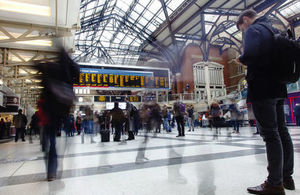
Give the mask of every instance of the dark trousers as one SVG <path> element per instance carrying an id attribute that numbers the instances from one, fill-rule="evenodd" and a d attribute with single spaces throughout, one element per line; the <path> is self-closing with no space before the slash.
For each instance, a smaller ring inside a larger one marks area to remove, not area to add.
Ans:
<path id="1" fill-rule="evenodd" d="M 236 118 L 236 120 L 232 120 L 233 128 L 235 130 L 238 132 L 239 132 L 239 122 Z"/>
<path id="2" fill-rule="evenodd" d="M 123 124 L 121 123 L 114 123 L 113 125 L 115 128 L 115 132 L 114 141 L 119 141 L 121 136 L 121 132 L 123 127 Z"/>
<path id="3" fill-rule="evenodd" d="M 269 175 L 268 174 L 267 182 L 272 185 L 281 185 L 282 181 L 290 178 L 293 173 L 294 161 L 294 155 L 292 139 L 286 126 L 284 112 L 284 99 L 267 99 L 265 100 L 256 101 L 252 103 L 254 113 L 259 130 L 262 137 L 266 144 L 266 148 L 268 164 L 268 167 L 267 167 Z"/>
<path id="4" fill-rule="evenodd" d="M 45 140 L 43 141 L 45 145 L 46 157 L 47 175 L 48 178 L 50 178 L 54 176 L 56 176 L 58 163 L 57 161 L 56 142 L 56 134 L 59 128 L 59 125 L 58 120 L 53 120 L 50 124 L 45 126 L 44 129 L 44 138 Z"/>
<path id="5" fill-rule="evenodd" d="M 25 127 L 21 128 L 16 128 L 15 142 L 17 142 L 19 137 L 19 134 L 21 134 L 21 138 L 23 142 L 25 139 L 25 134 L 24 136 L 25 132 Z"/>
<path id="6" fill-rule="evenodd" d="M 177 116 L 175 117 L 177 125 L 178 133 L 179 136 L 184 136 L 185 135 L 184 128 L 184 117 L 180 115 L 181 116 Z"/>

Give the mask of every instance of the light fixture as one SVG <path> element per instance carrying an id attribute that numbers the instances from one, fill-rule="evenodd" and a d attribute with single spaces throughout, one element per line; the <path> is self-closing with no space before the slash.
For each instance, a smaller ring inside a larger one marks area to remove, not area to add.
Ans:
<path id="1" fill-rule="evenodd" d="M 49 6 L 45 6 L 27 3 L 21 2 L 14 0 L 0 0 L 0 10 L 8 11 L 13 12 L 29 14 L 34 15 L 47 16 L 51 16 L 51 10 Z"/>
<path id="2" fill-rule="evenodd" d="M 42 46 L 46 46 L 51 47 L 52 45 L 52 41 L 50 40 L 31 40 L 29 41 L 17 41 L 16 43 L 20 44 L 31 45 Z"/>
<path id="3" fill-rule="evenodd" d="M 83 98 L 81 97 L 79 97 L 78 100 L 79 102 L 83 102 Z"/>

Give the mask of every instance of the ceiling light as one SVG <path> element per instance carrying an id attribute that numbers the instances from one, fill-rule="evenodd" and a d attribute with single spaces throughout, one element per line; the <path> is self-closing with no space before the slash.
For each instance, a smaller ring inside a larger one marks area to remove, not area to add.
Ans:
<path id="1" fill-rule="evenodd" d="M 15 42 L 19 44 L 33 45 L 42 46 L 46 46 L 51 47 L 52 45 L 52 41 L 48 40 L 33 40 L 29 41 L 21 41 Z"/>
<path id="2" fill-rule="evenodd" d="M 50 16 L 51 16 L 50 6 L 44 6 L 33 4 L 26 3 L 22 2 L 19 2 L 15 0 L 0 0 L 0 10 L 3 10 L 13 12 L 29 14 L 33 15 Z"/>

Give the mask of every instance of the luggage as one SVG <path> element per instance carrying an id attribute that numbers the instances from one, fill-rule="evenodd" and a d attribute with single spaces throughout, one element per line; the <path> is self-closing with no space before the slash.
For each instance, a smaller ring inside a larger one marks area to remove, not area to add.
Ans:
<path id="1" fill-rule="evenodd" d="M 101 142 L 109 142 L 110 140 L 110 134 L 108 121 L 109 121 L 107 118 L 107 116 L 105 116 L 105 125 L 104 123 L 105 128 L 104 128 L 105 130 L 100 131 L 101 138 Z"/>
<path id="2" fill-rule="evenodd" d="M 110 140 L 110 131 L 108 130 L 103 130 L 105 131 L 100 131 L 101 138 L 101 142 L 109 142 Z"/>

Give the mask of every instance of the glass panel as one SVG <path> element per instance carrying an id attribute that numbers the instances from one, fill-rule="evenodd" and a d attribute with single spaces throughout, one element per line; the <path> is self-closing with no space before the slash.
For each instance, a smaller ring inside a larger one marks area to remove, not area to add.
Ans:
<path id="1" fill-rule="evenodd" d="M 161 9 L 162 6 L 161 5 L 160 0 L 153 0 L 149 7 L 148 6 L 148 10 L 155 14 L 156 13 L 157 13 L 159 9 Z"/>

